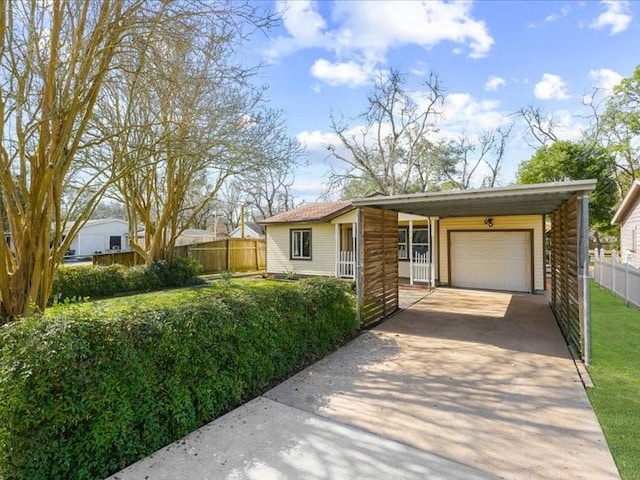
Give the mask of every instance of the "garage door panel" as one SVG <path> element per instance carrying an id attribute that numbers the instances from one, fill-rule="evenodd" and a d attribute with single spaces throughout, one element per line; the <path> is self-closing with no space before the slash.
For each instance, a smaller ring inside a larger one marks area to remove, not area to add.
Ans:
<path id="1" fill-rule="evenodd" d="M 456 232 L 451 231 L 450 238 L 451 284 L 458 287 L 492 289 L 497 290 L 531 291 L 531 233 L 527 231 Z"/>

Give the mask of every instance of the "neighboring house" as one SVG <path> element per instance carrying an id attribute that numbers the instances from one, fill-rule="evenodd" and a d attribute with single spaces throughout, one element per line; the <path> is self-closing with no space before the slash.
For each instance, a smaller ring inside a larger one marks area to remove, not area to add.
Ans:
<path id="1" fill-rule="evenodd" d="M 85 224 L 79 231 L 71 243 L 69 250 L 69 254 L 83 256 L 112 251 L 125 250 L 130 250 L 128 243 L 128 222 L 118 219 L 104 219 L 88 220 Z M 67 236 L 72 226 L 70 225 L 63 230 L 63 235 Z"/>
<path id="2" fill-rule="evenodd" d="M 635 180 L 621 204 L 613 216 L 612 223 L 620 225 L 620 257 L 623 262 L 636 266 L 640 266 L 640 231 L 640 180 Z"/>
<path id="3" fill-rule="evenodd" d="M 463 216 L 442 218 L 421 216 L 400 212 L 397 218 L 397 237 L 398 276 L 412 282 L 425 282 L 463 287 L 530 292 L 544 290 L 544 215 Z M 355 278 L 355 257 L 358 219 L 356 207 L 349 201 L 307 204 L 262 221 L 266 227 L 267 273 L 274 274 L 293 272 L 302 275 L 318 275 Z"/>
<path id="4" fill-rule="evenodd" d="M 186 229 L 180 234 L 176 240 L 176 246 L 188 245 L 208 242 L 216 240 L 215 234 L 213 231 L 198 229 Z M 145 230 L 143 229 L 139 229 L 137 234 L 138 240 L 138 244 L 144 244 Z"/>
<path id="5" fill-rule="evenodd" d="M 265 239 L 265 230 L 263 226 L 259 224 L 250 222 L 246 222 L 244 226 L 244 238 L 261 239 Z M 242 229 L 239 225 L 238 227 L 231 231 L 228 236 L 232 238 L 242 238 Z"/>

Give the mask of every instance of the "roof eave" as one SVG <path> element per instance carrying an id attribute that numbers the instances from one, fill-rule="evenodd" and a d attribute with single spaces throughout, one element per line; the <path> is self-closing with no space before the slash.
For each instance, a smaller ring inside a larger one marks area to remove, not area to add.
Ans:
<path id="1" fill-rule="evenodd" d="M 327 215 L 313 219 L 294 220 L 274 221 L 270 221 L 267 219 L 257 222 L 260 225 L 269 226 L 267 225 L 282 224 L 296 224 L 319 223 L 323 223 L 327 222 L 348 212 L 357 208 L 353 205 L 348 205 Z"/>
<path id="2" fill-rule="evenodd" d="M 589 192 L 594 190 L 598 181 L 590 179 L 575 181 L 505 187 L 491 188 L 461 191 L 455 191 L 433 192 L 417 194 L 399 195 L 384 197 L 364 198 L 354 199 L 352 203 L 356 206 L 379 205 L 394 204 L 401 200 L 406 203 L 416 203 L 425 201 L 427 199 L 442 200 L 449 199 L 450 200 L 492 198 L 497 196 L 512 197 L 536 193 L 558 193 L 565 192 L 569 190 L 577 192 Z"/>
<path id="3" fill-rule="evenodd" d="M 626 216 L 627 212 L 632 206 L 637 199 L 640 194 L 640 181 L 635 179 L 629 191 L 616 211 L 611 221 L 611 225 L 621 224 Z"/>

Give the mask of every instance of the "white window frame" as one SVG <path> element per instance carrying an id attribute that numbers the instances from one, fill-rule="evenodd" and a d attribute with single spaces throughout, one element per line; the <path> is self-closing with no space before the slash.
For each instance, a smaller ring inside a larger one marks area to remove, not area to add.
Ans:
<path id="1" fill-rule="evenodd" d="M 404 227 L 398 229 L 398 260 L 408 260 L 408 229 Z M 400 234 L 404 234 L 404 242 L 400 241 Z M 404 255 L 401 254 L 401 246 L 404 246 Z"/>
<path id="2" fill-rule="evenodd" d="M 426 247 L 426 251 L 427 255 L 430 255 L 429 229 L 429 227 L 425 226 L 417 226 L 419 227 L 413 226 L 412 251 L 413 256 L 416 246 L 422 246 Z M 415 239 L 416 233 L 420 231 L 427 231 L 427 242 L 416 242 Z"/>
<path id="3" fill-rule="evenodd" d="M 290 256 L 291 260 L 312 260 L 312 230 L 307 228 L 308 229 L 290 229 Z M 308 236 L 308 256 L 304 256 L 304 236 L 306 233 Z M 296 246 L 298 246 L 299 255 L 296 255 Z"/>

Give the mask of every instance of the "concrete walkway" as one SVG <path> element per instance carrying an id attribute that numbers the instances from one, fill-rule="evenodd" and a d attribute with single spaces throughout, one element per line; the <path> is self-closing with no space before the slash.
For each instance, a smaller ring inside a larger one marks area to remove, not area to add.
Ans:
<path id="1" fill-rule="evenodd" d="M 543 296 L 536 296 L 439 288 L 418 303 L 255 400 L 117 474 L 113 479 L 385 479 L 458 479 L 501 478 L 524 479 L 619 479 L 616 467 L 563 340 Z"/>

